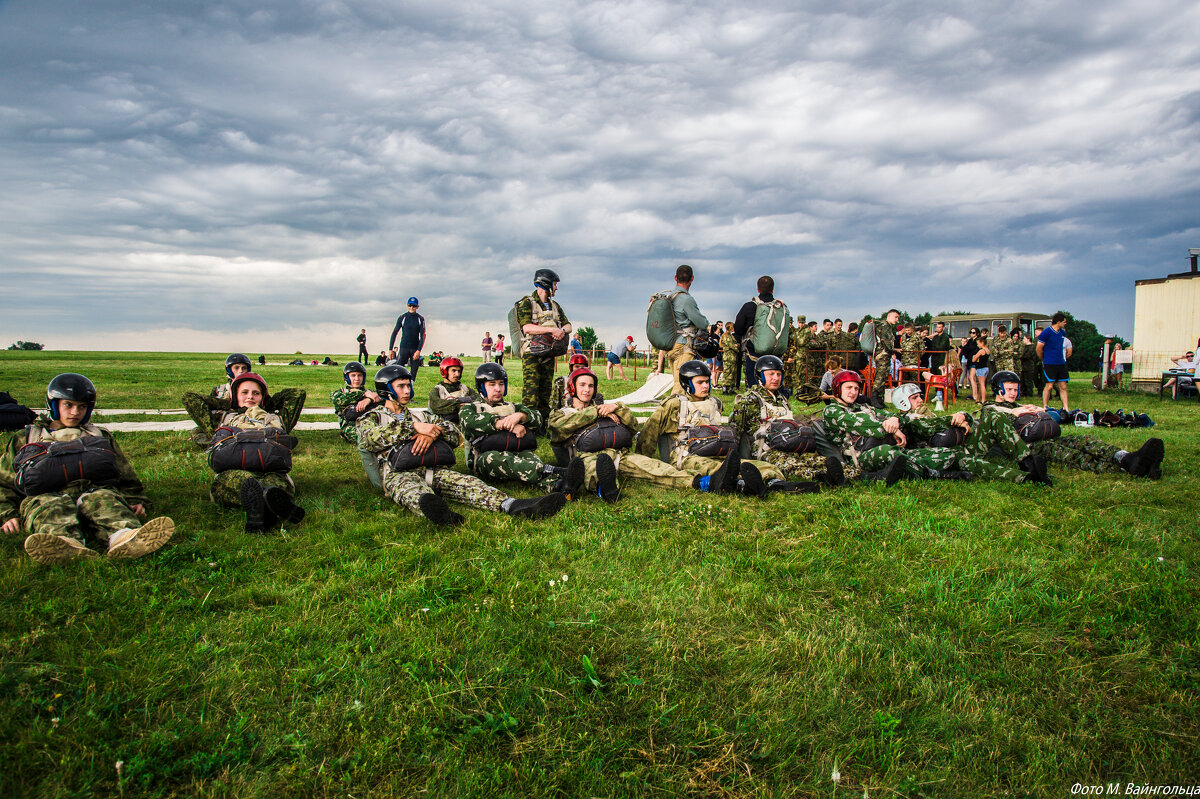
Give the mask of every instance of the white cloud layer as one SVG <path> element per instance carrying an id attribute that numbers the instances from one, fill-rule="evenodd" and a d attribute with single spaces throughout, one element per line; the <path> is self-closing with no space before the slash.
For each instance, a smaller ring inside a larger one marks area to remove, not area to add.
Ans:
<path id="1" fill-rule="evenodd" d="M 1069 310 L 1111 332 L 1132 335 L 1133 280 L 1182 270 L 1188 246 L 1200 246 L 1196 209 L 1200 204 L 1200 11 L 1187 2 L 843 3 L 595 2 L 395 2 L 380 0 L 229 0 L 205 3 L 23 1 L 0 4 L 0 340 L 33 339 L 54 347 L 351 351 L 360 326 L 381 349 L 406 296 L 417 294 L 431 323 L 431 347 L 473 353 L 484 328 L 495 332 L 537 266 L 549 263 L 564 277 L 560 298 L 575 323 L 595 325 L 604 339 L 641 333 L 648 294 L 667 286 L 678 262 L 697 267 L 695 293 L 710 319 L 729 319 L 766 272 L 796 313 L 853 318 L 894 305 L 911 310 Z"/>

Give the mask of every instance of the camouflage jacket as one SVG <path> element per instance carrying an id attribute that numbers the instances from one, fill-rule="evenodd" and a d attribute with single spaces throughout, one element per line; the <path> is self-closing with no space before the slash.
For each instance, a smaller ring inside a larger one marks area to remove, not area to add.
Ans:
<path id="1" fill-rule="evenodd" d="M 553 380 L 549 407 L 552 409 L 569 407 L 571 399 L 566 392 L 566 376 L 558 376 Z M 594 398 L 595 404 L 604 404 L 605 400 L 603 394 L 597 393 Z"/>
<path id="2" fill-rule="evenodd" d="M 838 401 L 825 406 L 823 417 L 826 435 L 836 448 L 848 455 L 854 456 L 859 453 L 854 443 L 857 437 L 876 438 L 883 438 L 888 435 L 883 427 L 883 422 L 895 414 L 862 405 L 847 406 Z"/>
<path id="3" fill-rule="evenodd" d="M 642 427 L 635 449 L 640 454 L 655 458 L 659 456 L 658 443 L 659 438 L 664 435 L 674 436 L 680 432 L 681 395 L 675 393 L 658 406 Z M 715 403 L 715 412 L 718 417 L 723 410 L 723 405 L 719 399 L 711 396 L 703 400 L 689 394 L 687 398 L 690 404 Z"/>
<path id="4" fill-rule="evenodd" d="M 778 418 L 789 419 L 793 417 L 788 401 L 778 394 L 770 391 L 762 384 L 754 386 L 736 397 L 729 418 L 729 423 L 735 427 L 740 435 L 753 437 L 766 420 Z"/>
<path id="5" fill-rule="evenodd" d="M 875 326 L 876 342 L 874 352 L 876 358 L 888 354 L 895 352 L 895 338 L 896 334 L 895 327 L 884 319 L 875 320 Z"/>
<path id="6" fill-rule="evenodd" d="M 569 446 L 578 432 L 595 423 L 599 417 L 597 410 L 598 405 L 594 400 L 584 409 L 575 409 L 573 405 L 552 410 L 547 424 L 552 444 L 558 446 Z M 616 418 L 636 436 L 639 427 L 630 409 L 622 403 L 616 403 Z"/>
<path id="7" fill-rule="evenodd" d="M 384 405 L 380 405 L 364 413 L 358 420 L 356 426 L 359 449 L 375 453 L 381 460 L 385 459 L 386 454 L 392 447 L 402 444 L 416 435 L 414 422 L 430 422 L 442 428 L 443 432 L 440 438 L 452 447 L 456 447 L 462 442 L 462 436 L 458 428 L 454 425 L 424 412 L 406 409 L 397 414 L 392 413 Z"/>
<path id="8" fill-rule="evenodd" d="M 1023 368 L 1035 366 L 1038 362 L 1038 358 L 1036 348 L 1036 343 L 1021 341 L 1020 360 Z"/>
<path id="9" fill-rule="evenodd" d="M 922 335 L 915 333 L 903 335 L 901 345 L 901 355 L 902 365 L 906 367 L 919 367 L 921 358 L 924 351 L 924 341 Z"/>
<path id="10" fill-rule="evenodd" d="M 69 441 L 86 435 L 102 436 L 112 444 L 120 476 L 116 484 L 104 486 L 118 492 L 131 505 L 142 504 L 148 508 L 151 502 L 145 495 L 144 487 L 110 431 L 91 424 L 78 428 L 64 428 L 53 430 L 49 416 L 41 415 L 28 428 L 9 433 L 0 454 L 0 524 L 17 517 L 20 503 L 24 497 L 16 488 L 15 458 L 20 449 L 27 444 L 31 432 L 35 441 Z M 68 484 L 60 493 L 75 497 L 99 487 L 86 480 L 79 480 Z"/>
<path id="11" fill-rule="evenodd" d="M 459 406 L 459 428 L 466 440 L 470 441 L 497 431 L 496 422 L 505 417 L 514 413 L 524 413 L 527 419 L 523 424 L 531 430 L 538 428 L 542 422 L 540 413 L 520 403 L 513 403 L 502 400 L 494 403 L 486 400 L 479 400 Z"/>
<path id="12" fill-rule="evenodd" d="M 813 343 L 813 332 L 806 326 L 794 331 L 789 340 L 795 340 L 798 353 L 803 356 L 807 354 Z"/>
<path id="13" fill-rule="evenodd" d="M 724 359 L 728 362 L 736 359 L 738 351 L 738 343 L 736 338 L 730 333 L 722 333 L 719 342 Z"/>
<path id="14" fill-rule="evenodd" d="M 516 304 L 516 315 L 518 327 L 522 328 L 528 324 L 538 324 L 544 326 L 554 325 L 560 327 L 570 324 L 569 319 L 558 303 L 551 298 L 548 299 L 549 309 L 543 306 L 535 289 L 531 294 L 523 296 Z M 515 353 L 521 356 L 525 356 L 527 336 L 522 332 L 521 342 L 513 341 L 512 345 L 519 348 Z"/>
<path id="15" fill-rule="evenodd" d="M 830 349 L 833 335 L 832 331 L 827 332 L 822 330 L 813 335 L 808 348 L 810 352 L 823 352 Z"/>
<path id="16" fill-rule="evenodd" d="M 213 387 L 209 397 L 222 400 L 230 401 L 232 397 L 231 382 L 227 382 Z"/>
<path id="17" fill-rule="evenodd" d="M 461 405 L 481 399 L 478 392 L 469 386 L 465 386 L 460 382 L 450 383 L 443 381 L 437 384 L 430 390 L 428 404 L 429 410 L 438 416 L 448 421 L 455 422 L 459 421 L 459 413 Z"/>
<path id="18" fill-rule="evenodd" d="M 991 348 L 991 356 L 997 371 L 1007 370 L 1011 371 L 1016 368 L 1017 344 L 1009 336 L 999 336 Z"/>
<path id="19" fill-rule="evenodd" d="M 360 415 L 356 407 L 359 401 L 367 398 L 364 388 L 352 388 L 348 386 L 342 386 L 329 394 L 338 420 L 339 428 L 343 437 L 350 442 L 355 442 L 356 422 Z M 368 405 L 364 413 L 372 406 Z"/>
<path id="20" fill-rule="evenodd" d="M 847 356 L 846 353 L 854 354 L 861 352 L 859 340 L 856 335 L 844 330 L 841 334 L 835 334 L 832 348 L 837 351 L 837 355 L 842 359 L 844 367 Z"/>
<path id="21" fill-rule="evenodd" d="M 270 412 L 261 406 L 255 406 L 242 410 L 237 411 L 231 410 L 224 414 L 221 418 L 218 426 L 242 429 L 258 429 L 267 428 L 284 429 L 281 418 L 275 414 Z"/>

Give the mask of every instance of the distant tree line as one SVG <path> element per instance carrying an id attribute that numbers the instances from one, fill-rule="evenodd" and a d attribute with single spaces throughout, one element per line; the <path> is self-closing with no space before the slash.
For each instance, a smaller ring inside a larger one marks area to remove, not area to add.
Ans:
<path id="1" fill-rule="evenodd" d="M 39 351 L 44 349 L 44 345 L 36 342 L 16 341 L 18 342 L 7 347 L 8 350 L 20 350 Z"/>

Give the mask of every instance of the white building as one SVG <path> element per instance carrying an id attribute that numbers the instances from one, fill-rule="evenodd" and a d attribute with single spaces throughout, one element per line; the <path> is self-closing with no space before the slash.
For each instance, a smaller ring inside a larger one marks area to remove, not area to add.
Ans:
<path id="1" fill-rule="evenodd" d="M 1135 308 L 1132 375 L 1132 385 L 1142 390 L 1156 392 L 1162 381 L 1162 372 L 1172 366 L 1170 358 L 1196 349 L 1200 335 L 1200 272 L 1198 268 L 1199 248 L 1189 249 L 1190 271 L 1170 274 L 1165 277 L 1135 281 Z"/>

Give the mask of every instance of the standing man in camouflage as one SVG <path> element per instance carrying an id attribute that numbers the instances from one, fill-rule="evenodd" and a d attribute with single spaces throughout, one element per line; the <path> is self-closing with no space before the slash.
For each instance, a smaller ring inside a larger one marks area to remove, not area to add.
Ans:
<path id="1" fill-rule="evenodd" d="M 733 322 L 726 322 L 719 341 L 722 349 L 723 370 L 721 376 L 722 393 L 726 395 L 733 395 L 735 386 L 740 372 L 740 365 L 738 359 L 738 342 L 733 332 L 734 326 Z"/>
<path id="2" fill-rule="evenodd" d="M 807 354 L 806 372 L 805 381 L 819 380 L 824 370 L 824 349 L 819 346 L 818 339 L 819 333 L 818 324 L 815 320 L 809 322 L 806 327 L 807 333 L 805 337 Z"/>
<path id="3" fill-rule="evenodd" d="M 1008 334 L 1007 326 L 1002 324 L 997 327 L 997 335 L 992 347 L 992 356 L 997 371 L 1005 371 L 1014 372 L 1018 367 L 1016 362 L 1017 350 L 1016 344 Z"/>
<path id="4" fill-rule="evenodd" d="M 895 349 L 896 328 L 900 315 L 898 309 L 893 308 L 888 310 L 884 319 L 875 322 L 875 346 L 873 354 L 874 375 L 870 399 L 876 408 L 884 408 L 884 388 L 890 372 L 892 359 Z"/>
<path id="5" fill-rule="evenodd" d="M 486 438 L 498 433 L 509 433 L 520 439 L 535 435 L 533 430 L 541 425 L 537 412 L 519 403 L 504 402 L 508 389 L 507 373 L 500 364 L 488 363 L 477 367 L 474 377 L 478 394 L 474 401 L 458 406 L 458 421 L 467 445 L 467 466 L 472 473 L 486 480 L 513 480 L 529 484 L 547 491 L 563 490 L 571 500 L 577 497 L 584 481 L 583 463 L 576 458 L 565 468 L 550 465 L 542 461 L 532 449 L 524 451 L 506 451 L 487 448 Z M 571 480 L 563 482 L 565 475 L 570 475 Z"/>
<path id="6" fill-rule="evenodd" d="M 924 352 L 924 341 L 923 336 L 917 333 L 912 322 L 908 322 L 904 324 L 901 340 L 901 359 L 902 367 L 909 368 L 920 368 L 921 358 Z"/>
<path id="7" fill-rule="evenodd" d="M 1037 396 L 1038 390 L 1035 386 L 1039 362 L 1034 342 L 1028 333 L 1023 333 L 1019 330 L 1014 330 L 1013 337 L 1020 337 L 1019 363 L 1020 371 L 1021 395 L 1029 397 Z"/>
<path id="8" fill-rule="evenodd" d="M 519 300 L 516 309 L 517 323 L 521 331 L 520 355 L 522 360 L 522 404 L 539 412 L 542 419 L 548 418 L 551 410 L 551 392 L 556 359 L 551 355 L 535 355 L 530 353 L 530 336 L 537 334 L 550 335 L 556 342 L 568 336 L 573 328 L 561 306 L 553 299 L 560 281 L 559 276 L 552 269 L 542 268 L 535 271 L 533 292 Z"/>
<path id="9" fill-rule="evenodd" d="M 811 337 L 805 315 L 800 315 L 797 319 L 789 338 L 789 348 L 792 360 L 786 366 L 791 375 L 791 385 L 795 388 L 803 386 L 807 378 L 808 347 L 811 343 Z"/>

